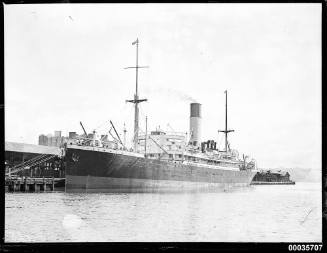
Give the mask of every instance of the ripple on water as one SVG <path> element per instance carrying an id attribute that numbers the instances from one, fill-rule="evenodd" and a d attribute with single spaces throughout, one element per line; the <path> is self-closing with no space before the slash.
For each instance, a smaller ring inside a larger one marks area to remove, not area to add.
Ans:
<path id="1" fill-rule="evenodd" d="M 295 185 L 281 186 L 257 186 L 250 189 L 223 193 L 165 194 L 68 194 L 61 192 L 45 194 L 41 193 L 28 194 L 22 193 L 8 193 L 5 197 L 5 241 L 10 242 L 26 242 L 115 241 L 215 241 L 219 242 L 284 241 L 295 241 L 320 242 L 322 237 L 321 232 L 321 187 L 299 182 Z"/>

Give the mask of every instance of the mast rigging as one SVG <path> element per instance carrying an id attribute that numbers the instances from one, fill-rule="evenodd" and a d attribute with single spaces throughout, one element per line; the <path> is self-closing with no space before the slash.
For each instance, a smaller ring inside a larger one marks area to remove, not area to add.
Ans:
<path id="1" fill-rule="evenodd" d="M 229 148 L 228 147 L 228 141 L 227 139 L 228 133 L 233 132 L 235 131 L 233 130 L 228 130 L 227 125 L 227 114 L 228 116 L 227 111 L 227 90 L 225 90 L 224 93 L 226 94 L 225 97 L 225 130 L 220 130 L 217 132 L 221 132 L 225 133 L 225 150 L 226 154 Z"/>
<path id="2" fill-rule="evenodd" d="M 126 100 L 126 102 L 134 103 L 135 104 L 134 121 L 134 136 L 133 140 L 134 144 L 134 151 L 137 152 L 138 143 L 138 139 L 139 121 L 139 111 L 138 104 L 142 102 L 147 101 L 147 99 L 139 99 L 138 92 L 138 69 L 141 68 L 148 68 L 148 66 L 139 66 L 138 63 L 138 49 L 139 41 L 137 37 L 137 40 L 132 43 L 132 45 L 136 45 L 136 66 L 130 67 L 126 67 L 125 69 L 135 68 L 136 70 L 136 88 L 133 100 Z"/>

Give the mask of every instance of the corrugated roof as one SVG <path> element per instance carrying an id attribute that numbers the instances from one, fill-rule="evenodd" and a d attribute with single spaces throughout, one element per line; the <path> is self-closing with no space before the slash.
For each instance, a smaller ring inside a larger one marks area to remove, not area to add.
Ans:
<path id="1" fill-rule="evenodd" d="M 58 157 L 61 153 L 61 151 L 59 147 L 46 146 L 30 144 L 23 143 L 9 142 L 5 142 L 5 151 L 20 152 L 28 153 L 47 154 L 58 155 Z"/>

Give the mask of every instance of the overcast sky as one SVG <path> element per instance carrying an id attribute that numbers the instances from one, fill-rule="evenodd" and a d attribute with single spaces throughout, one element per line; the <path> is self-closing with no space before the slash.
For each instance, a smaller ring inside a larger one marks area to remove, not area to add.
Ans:
<path id="1" fill-rule="evenodd" d="M 139 70 L 139 97 L 149 99 L 140 107 L 140 129 L 145 129 L 145 116 L 148 115 L 148 129 L 155 129 L 158 125 L 164 130 L 189 131 L 189 103 L 194 100 L 202 104 L 202 135 L 204 140 L 216 139 L 223 149 L 223 138 L 217 131 L 224 128 L 224 90 L 228 90 L 229 128 L 236 131 L 230 134 L 231 147 L 256 159 L 259 167 L 321 167 L 321 4 L 87 4 L 83 5 L 73 4 L 5 5 L 5 140 L 38 144 L 38 134 L 48 134 L 61 129 L 66 136 L 70 130 L 83 133 L 78 121 L 83 123 L 88 132 L 96 129 L 103 133 L 109 129 L 109 119 L 114 122 L 118 131 L 122 133 L 124 122 L 127 128 L 128 140 L 132 139 L 133 123 L 133 105 L 124 101 L 132 98 L 135 91 L 135 70 L 123 68 L 135 65 L 135 47 L 131 43 L 139 38 L 139 63 L 151 68 Z"/>

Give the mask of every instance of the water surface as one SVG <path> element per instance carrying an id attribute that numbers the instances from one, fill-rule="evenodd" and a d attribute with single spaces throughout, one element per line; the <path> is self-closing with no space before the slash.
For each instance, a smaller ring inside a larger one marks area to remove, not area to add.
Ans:
<path id="1" fill-rule="evenodd" d="M 299 183 L 295 185 L 265 185 L 248 187 L 229 192 L 209 193 L 189 193 L 159 194 L 148 193 L 118 194 L 78 193 L 70 194 L 62 192 L 48 193 L 5 193 L 5 242 L 76 242 L 146 241 L 153 242 L 164 241 L 181 242 L 179 241 L 247 242 L 321 242 L 322 238 L 321 213 L 321 183 Z"/>

